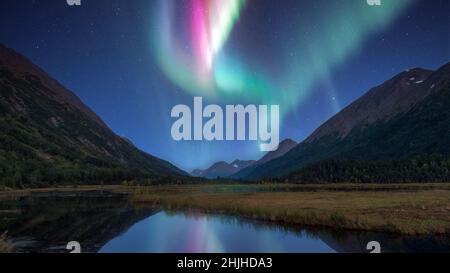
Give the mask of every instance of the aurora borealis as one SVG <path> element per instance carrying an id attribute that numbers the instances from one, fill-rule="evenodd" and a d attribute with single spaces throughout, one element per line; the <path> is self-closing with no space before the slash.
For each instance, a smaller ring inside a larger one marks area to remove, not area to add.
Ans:
<path id="1" fill-rule="evenodd" d="M 406 69 L 417 67 L 435 69 L 450 60 L 450 29 L 449 14 L 450 4 L 448 0 L 382 0 L 382 6 L 368 6 L 365 0 L 334 1 L 330 0 L 223 0 L 217 1 L 195 0 L 84 0 L 80 7 L 69 7 L 64 1 L 4 0 L 1 5 L 8 7 L 0 9 L 0 42 L 19 51 L 47 71 L 65 86 L 72 90 L 118 134 L 126 137 L 144 151 L 172 162 L 183 169 L 205 168 L 217 161 L 226 161 L 255 159 L 262 156 L 258 142 L 247 141 L 235 142 L 177 142 L 172 139 L 170 110 L 176 104 L 192 104 L 193 96 L 202 96 L 206 104 L 266 104 L 280 104 L 280 141 L 288 137 L 300 142 L 326 120 L 370 89 Z"/>
<path id="2" fill-rule="evenodd" d="M 219 55 L 237 19 L 244 2 L 240 0 L 212 1 L 194 0 L 187 3 L 187 9 L 184 28 L 189 39 L 188 44 L 189 52 L 186 52 L 183 47 L 184 43 L 180 43 L 176 38 L 180 36 L 173 32 L 173 20 L 176 1 L 160 1 L 161 6 L 157 16 L 162 23 L 162 29 L 155 33 L 155 39 L 158 43 L 156 57 L 168 77 L 182 87 L 192 91 L 194 93 L 209 94 L 220 84 L 221 80 L 215 73 Z"/>
<path id="3" fill-rule="evenodd" d="M 365 1 L 331 1 L 319 0 L 316 6 L 338 12 L 328 14 L 319 12 L 315 14 L 317 8 L 312 10 L 308 23 L 315 25 L 316 31 L 312 32 L 309 25 L 304 26 L 305 21 L 294 14 L 288 15 L 286 19 L 294 21 L 294 31 L 290 32 L 285 45 L 286 51 L 274 53 L 280 61 L 275 63 L 259 59 L 258 64 L 251 60 L 251 54 L 233 54 L 236 50 L 234 43 L 239 44 L 243 40 L 230 38 L 234 28 L 246 28 L 245 11 L 246 6 L 255 5 L 254 1 L 232 0 L 218 1 L 196 0 L 183 1 L 169 0 L 161 0 L 155 18 L 162 22 L 161 27 L 153 36 L 157 44 L 155 56 L 167 77 L 185 91 L 195 95 L 200 95 L 217 99 L 225 99 L 231 96 L 240 99 L 246 99 L 254 103 L 280 104 L 286 113 L 307 97 L 311 87 L 316 81 L 326 79 L 332 68 L 341 62 L 364 42 L 368 36 L 387 27 L 402 11 L 415 1 L 413 0 L 384 1 L 383 5 L 378 7 L 369 7 Z M 265 72 L 265 68 L 275 65 L 276 73 Z M 277 74 L 283 76 L 276 78 L 272 76 Z M 309 36 L 306 43 L 304 36 Z M 175 23 L 182 21 L 181 26 Z M 241 24 L 236 25 L 241 18 Z M 261 46 L 254 43 L 254 47 Z"/>

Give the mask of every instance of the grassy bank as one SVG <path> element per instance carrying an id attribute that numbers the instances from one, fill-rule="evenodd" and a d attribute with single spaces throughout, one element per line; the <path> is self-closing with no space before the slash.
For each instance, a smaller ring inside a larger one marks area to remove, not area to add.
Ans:
<path id="1" fill-rule="evenodd" d="M 307 185 L 303 186 L 295 185 L 256 185 L 176 186 L 164 186 L 140 187 L 136 188 L 130 198 L 134 203 L 163 206 L 168 209 L 183 210 L 190 209 L 208 212 L 232 214 L 256 219 L 297 225 L 316 226 L 344 229 L 379 231 L 406 234 L 450 234 L 450 190 L 447 184 L 424 184 L 392 185 L 350 185 L 329 185 L 325 186 Z"/>
<path id="2" fill-rule="evenodd" d="M 104 190 L 122 193 L 129 193 L 132 201 L 137 204 L 147 206 L 162 206 L 168 209 L 183 210 L 198 210 L 206 212 L 238 215 L 250 218 L 281 223 L 297 225 L 329 227 L 339 229 L 350 229 L 391 232 L 405 234 L 450 234 L 450 184 L 325 184 L 321 185 L 271 184 L 252 185 L 242 184 L 227 184 L 217 185 L 205 184 L 197 185 L 125 186 L 97 186 L 61 187 L 42 189 L 14 190 L 10 189 L 0 190 L 0 199 L 13 199 L 30 194 L 37 193 Z"/>
<path id="3" fill-rule="evenodd" d="M 7 199 L 16 198 L 29 195 L 29 194 L 40 193 L 48 193 L 52 192 L 56 193 L 75 192 L 80 192 L 99 191 L 99 190 L 116 192 L 121 193 L 130 193 L 135 192 L 135 188 L 133 187 L 117 185 L 88 185 L 86 186 L 64 186 L 47 188 L 43 188 L 23 189 L 0 188 L 0 201 L 3 199 Z"/>

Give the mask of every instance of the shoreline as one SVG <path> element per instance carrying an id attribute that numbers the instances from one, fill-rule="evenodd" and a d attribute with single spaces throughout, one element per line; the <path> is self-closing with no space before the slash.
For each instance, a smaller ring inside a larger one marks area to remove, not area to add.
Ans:
<path id="1" fill-rule="evenodd" d="M 445 189 L 416 189 L 392 191 L 337 191 L 325 190 L 321 191 L 273 192 L 248 192 L 240 193 L 218 192 L 209 192 L 201 188 L 178 191 L 170 190 L 163 192 L 149 188 L 143 189 L 130 195 L 130 200 L 137 205 L 161 206 L 165 209 L 183 211 L 196 210 L 204 213 L 223 214 L 241 217 L 284 225 L 290 225 L 310 227 L 330 228 L 338 230 L 381 232 L 406 235 L 450 235 L 450 191 Z"/>
<path id="2" fill-rule="evenodd" d="M 130 186 L 113 185 L 105 186 L 68 186 L 51 188 L 16 190 L 0 190 L 0 200 L 23 197 L 30 194 L 105 191 L 127 194 L 130 201 L 137 206 L 159 206 L 167 210 L 192 211 L 213 214 L 222 214 L 282 225 L 301 226 L 315 228 L 329 228 L 337 230 L 379 232 L 406 235 L 450 235 L 450 184 L 332 184 L 318 185 L 272 184 L 249 185 L 243 184 L 224 184 L 212 185 L 204 184 L 202 185 L 176 185 Z"/>

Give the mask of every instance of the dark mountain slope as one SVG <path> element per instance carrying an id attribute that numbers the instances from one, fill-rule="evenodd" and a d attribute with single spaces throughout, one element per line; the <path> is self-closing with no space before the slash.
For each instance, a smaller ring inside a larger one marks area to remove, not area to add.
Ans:
<path id="1" fill-rule="evenodd" d="M 385 182 L 390 178 L 399 181 L 406 181 L 410 179 L 420 180 L 420 176 L 426 181 L 449 181 L 448 159 L 450 155 L 450 63 L 435 72 L 419 69 L 404 72 L 383 84 L 373 89 L 329 120 L 302 143 L 294 148 L 284 156 L 257 167 L 246 179 L 257 179 L 289 176 L 290 179 L 311 180 L 326 182 L 343 181 L 351 177 L 356 181 L 368 182 L 372 181 Z M 430 164 L 435 167 L 432 179 L 420 174 L 430 171 Z"/>
<path id="2" fill-rule="evenodd" d="M 56 183 L 110 183 L 139 178 L 150 178 L 187 174 L 167 162 L 140 151 L 128 141 L 114 134 L 99 117 L 78 99 L 74 94 L 63 87 L 39 68 L 14 51 L 0 45 L 0 185 L 16 186 L 23 184 L 39 186 Z"/>
<path id="3" fill-rule="evenodd" d="M 280 143 L 278 149 L 274 151 L 269 152 L 256 162 L 254 165 L 260 165 L 270 161 L 274 159 L 284 155 L 285 154 L 297 145 L 298 143 L 290 139 L 286 139 Z"/>

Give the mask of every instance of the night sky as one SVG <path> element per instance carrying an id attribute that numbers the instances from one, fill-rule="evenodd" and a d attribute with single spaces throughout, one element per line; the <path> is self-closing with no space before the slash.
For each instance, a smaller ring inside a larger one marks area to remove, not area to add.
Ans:
<path id="1" fill-rule="evenodd" d="M 436 69 L 450 60 L 450 0 L 382 0 L 382 6 L 368 6 L 365 0 L 332 1 L 328 0 L 276 0 L 218 1 L 207 4 L 202 0 L 82 0 L 81 7 L 69 7 L 64 0 L 3 0 L 0 4 L 0 42 L 20 52 L 42 67 L 65 86 L 74 92 L 105 121 L 117 134 L 127 137 L 142 150 L 167 160 L 189 171 L 194 168 L 205 167 L 218 160 L 255 159 L 261 156 L 258 142 L 174 142 L 170 133 L 173 120 L 170 116 L 171 108 L 179 103 L 192 105 L 194 95 L 202 96 L 205 104 L 279 104 L 282 117 L 280 131 L 281 139 L 290 138 L 300 142 L 323 122 L 370 89 L 404 70 L 416 67 Z"/>

